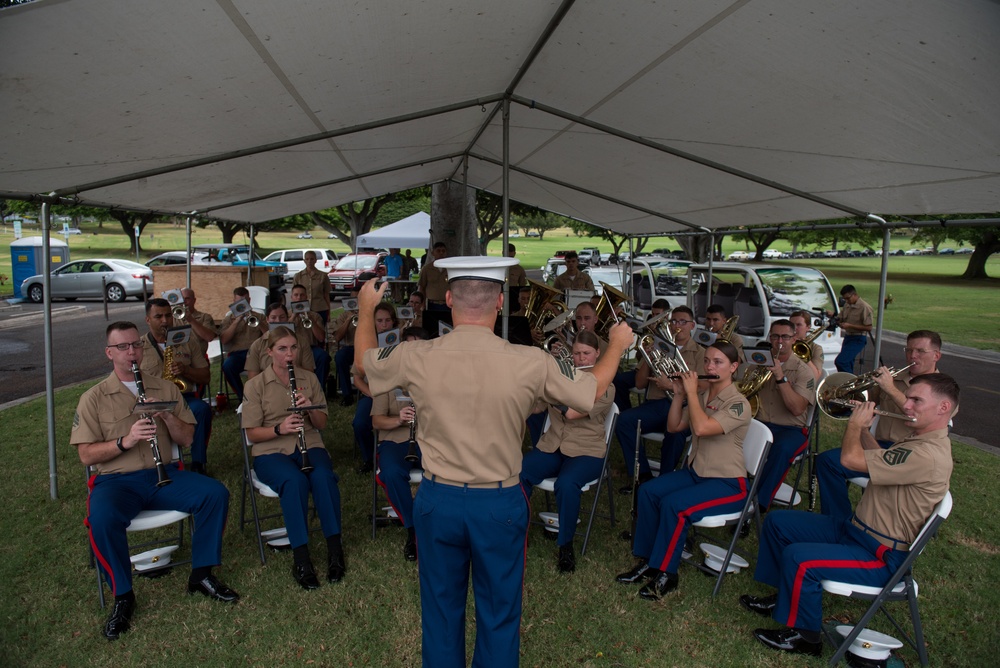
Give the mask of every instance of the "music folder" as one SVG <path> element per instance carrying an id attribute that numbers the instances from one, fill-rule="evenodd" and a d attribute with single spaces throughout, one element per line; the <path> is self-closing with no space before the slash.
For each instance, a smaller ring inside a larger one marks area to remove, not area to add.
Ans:
<path id="1" fill-rule="evenodd" d="M 745 357 L 748 363 L 760 366 L 770 367 L 774 365 L 774 360 L 771 348 L 767 347 L 761 347 L 757 348 L 744 348 Z"/>
<path id="2" fill-rule="evenodd" d="M 178 346 L 183 344 L 190 340 L 192 331 L 192 327 L 189 325 L 184 326 L 168 328 L 166 333 L 165 342 L 167 346 Z"/>

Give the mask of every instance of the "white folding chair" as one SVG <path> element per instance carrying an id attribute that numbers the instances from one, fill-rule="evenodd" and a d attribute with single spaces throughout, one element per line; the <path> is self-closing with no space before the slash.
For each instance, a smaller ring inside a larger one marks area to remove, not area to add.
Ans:
<path id="1" fill-rule="evenodd" d="M 600 475 L 586 484 L 581 488 L 581 492 L 588 492 L 592 487 L 596 488 L 590 511 L 581 552 L 581 556 L 585 555 L 601 491 L 602 486 L 606 487 L 608 495 L 609 507 L 609 513 L 608 517 L 613 527 L 615 522 L 613 493 L 609 484 L 610 476 L 608 461 L 611 441 L 614 433 L 614 429 L 620 410 L 613 402 L 605 421 L 605 451 Z M 549 493 L 554 493 L 557 477 L 550 477 L 541 481 L 534 487 L 546 492 L 546 505 L 547 509 L 551 507 Z M 548 418 L 543 433 L 548 429 L 549 423 Z M 544 522 L 535 522 L 546 526 Z"/>
<path id="2" fill-rule="evenodd" d="M 871 605 L 842 642 L 828 635 L 828 639 L 838 649 L 828 663 L 834 667 L 844 656 L 850 646 L 880 609 L 909 644 L 916 651 L 923 666 L 928 665 L 928 658 L 917 604 L 918 586 L 912 575 L 913 564 L 952 510 L 953 499 L 949 490 L 937 505 L 911 546 L 906 558 L 887 583 L 881 588 L 825 579 L 821 583 L 824 591 L 837 595 L 872 601 Z M 908 601 L 914 637 L 910 637 L 885 608 L 884 604 L 889 601 Z"/>
<path id="3" fill-rule="evenodd" d="M 723 551 L 720 547 L 707 543 L 700 545 L 710 563 L 715 565 L 721 558 L 721 565 L 717 568 L 696 561 L 692 558 L 684 559 L 690 564 L 709 574 L 719 574 L 713 591 L 713 596 L 718 595 L 725 574 L 731 570 L 735 572 L 742 568 L 749 566 L 749 562 L 735 554 L 735 545 L 740 536 L 740 528 L 748 517 L 752 515 L 758 537 L 760 529 L 760 517 L 759 508 L 756 503 L 756 495 L 760 478 L 758 474 L 761 465 L 766 459 L 773 437 L 769 429 L 762 423 L 752 419 L 742 445 L 746 471 L 752 480 L 745 503 L 740 511 L 707 516 L 692 524 L 692 541 L 696 540 L 697 529 L 708 528 L 717 528 L 735 524 L 736 528 L 731 539 L 727 550 Z M 734 559 L 739 559 L 739 567 L 731 566 Z"/>
<path id="4" fill-rule="evenodd" d="M 143 551 L 129 556 L 134 572 L 149 577 L 157 577 L 163 574 L 157 572 L 174 566 L 190 563 L 190 559 L 172 561 L 171 554 L 184 545 L 184 521 L 190 517 L 190 513 L 173 510 L 142 510 L 132 520 L 126 530 L 126 535 L 163 528 L 173 524 L 177 524 L 177 533 L 161 538 L 153 539 L 130 546 L 130 550 L 135 549 L 143 549 Z M 104 583 L 104 575 L 100 567 L 96 564 L 93 549 L 88 540 L 91 565 L 96 568 L 100 607 L 105 608 Z M 172 461 L 180 460 L 181 454 L 177 443 L 172 443 Z M 84 467 L 88 479 L 92 472 L 90 467 Z M 188 529 L 193 531 L 193 522 Z"/>

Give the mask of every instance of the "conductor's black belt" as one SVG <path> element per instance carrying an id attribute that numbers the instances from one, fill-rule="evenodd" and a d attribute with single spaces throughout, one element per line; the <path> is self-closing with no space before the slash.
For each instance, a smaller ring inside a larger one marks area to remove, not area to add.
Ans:
<path id="1" fill-rule="evenodd" d="M 851 519 L 851 523 L 862 532 L 871 536 L 881 544 L 893 550 L 902 551 L 909 551 L 910 543 L 898 540 L 877 531 L 867 525 L 853 515 Z"/>
<path id="2" fill-rule="evenodd" d="M 518 475 L 513 476 L 503 481 L 491 482 L 465 482 L 452 480 L 424 472 L 424 478 L 438 484 L 442 484 L 470 489 L 491 489 L 508 488 L 520 484 L 520 479 Z"/>

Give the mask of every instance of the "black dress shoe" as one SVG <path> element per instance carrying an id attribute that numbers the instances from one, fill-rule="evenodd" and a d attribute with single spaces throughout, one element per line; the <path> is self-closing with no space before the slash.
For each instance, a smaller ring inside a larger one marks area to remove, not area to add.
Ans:
<path id="1" fill-rule="evenodd" d="M 565 545 L 559 546 L 558 561 L 557 565 L 559 572 L 568 573 L 574 572 L 576 564 L 574 550 L 572 542 Z"/>
<path id="2" fill-rule="evenodd" d="M 769 648 L 796 654 L 805 654 L 813 656 L 821 656 L 822 642 L 812 642 L 807 640 L 795 629 L 757 629 L 752 633 L 756 639 Z"/>
<path id="3" fill-rule="evenodd" d="M 777 603 L 777 594 L 763 597 L 758 597 L 744 594 L 739 599 L 740 605 L 744 608 L 761 616 L 770 617 Z"/>
<path id="4" fill-rule="evenodd" d="M 642 582 L 655 575 L 658 571 L 649 567 L 645 561 L 639 561 L 630 571 L 616 575 L 616 581 L 625 584 L 633 584 Z"/>
<path id="5" fill-rule="evenodd" d="M 363 475 L 364 474 L 371 473 L 373 469 L 373 461 L 364 461 L 358 469 L 358 473 Z"/>
<path id="6" fill-rule="evenodd" d="M 417 561 L 417 548 L 415 540 L 413 536 L 408 536 L 408 537 L 403 549 L 403 556 L 406 561 Z"/>
<path id="7" fill-rule="evenodd" d="M 333 583 L 341 581 L 344 577 L 346 570 L 346 566 L 343 552 L 339 551 L 329 555 L 328 560 L 328 567 L 327 576 L 328 582 Z"/>
<path id="8" fill-rule="evenodd" d="M 193 461 L 189 467 L 191 472 L 206 475 L 206 467 L 205 463 Z"/>
<path id="9" fill-rule="evenodd" d="M 108 640 L 115 640 L 122 634 L 127 632 L 130 628 L 130 623 L 135 607 L 135 597 L 116 599 L 111 614 L 107 620 L 102 633 Z"/>
<path id="10" fill-rule="evenodd" d="M 317 589 L 321 586 L 314 569 L 312 563 L 308 562 L 293 564 L 292 572 L 295 580 L 304 590 L 313 590 Z"/>
<path id="11" fill-rule="evenodd" d="M 209 598 L 228 603 L 234 603 L 239 600 L 239 595 L 220 581 L 214 575 L 210 575 L 199 581 L 193 583 L 189 581 L 188 586 L 188 593 L 193 594 L 197 592 L 202 594 Z"/>
<path id="12" fill-rule="evenodd" d="M 678 578 L 677 574 L 662 572 L 653 579 L 648 582 L 639 592 L 640 597 L 647 600 L 656 600 L 673 591 L 678 587 Z"/>

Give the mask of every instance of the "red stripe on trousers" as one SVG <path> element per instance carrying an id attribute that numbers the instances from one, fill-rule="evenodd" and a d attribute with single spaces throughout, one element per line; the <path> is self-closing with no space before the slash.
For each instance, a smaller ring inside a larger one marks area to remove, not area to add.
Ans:
<path id="1" fill-rule="evenodd" d="M 747 497 L 746 478 L 740 478 L 739 480 L 741 491 L 737 494 L 727 497 L 707 501 L 684 510 L 679 513 L 678 518 L 678 522 L 673 535 L 669 544 L 663 561 L 659 567 L 659 571 L 664 571 L 666 567 L 670 562 L 672 553 L 676 549 L 678 541 L 688 517 L 695 512 L 718 505 L 733 502 Z"/>
<path id="2" fill-rule="evenodd" d="M 877 561 L 841 560 L 817 560 L 804 562 L 800 564 L 795 576 L 788 618 L 785 626 L 794 627 L 797 616 L 797 610 L 801 592 L 801 587 L 806 571 L 811 568 L 848 568 L 868 570 L 885 567 L 884 556 L 889 549 L 882 545 L 876 553 Z"/>

